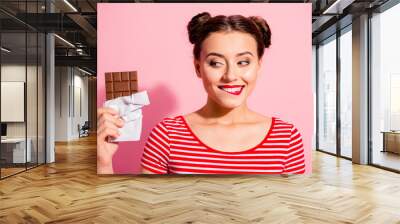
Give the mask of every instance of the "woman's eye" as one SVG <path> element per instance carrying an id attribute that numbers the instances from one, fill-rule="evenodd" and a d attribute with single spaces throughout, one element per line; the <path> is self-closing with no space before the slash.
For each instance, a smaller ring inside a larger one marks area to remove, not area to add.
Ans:
<path id="1" fill-rule="evenodd" d="M 241 65 L 246 65 L 250 64 L 250 61 L 244 60 L 246 61 L 239 61 L 238 64 Z"/>
<path id="2" fill-rule="evenodd" d="M 210 66 L 215 67 L 219 67 L 223 65 L 223 63 L 216 61 L 210 61 L 209 65 L 210 63 Z"/>

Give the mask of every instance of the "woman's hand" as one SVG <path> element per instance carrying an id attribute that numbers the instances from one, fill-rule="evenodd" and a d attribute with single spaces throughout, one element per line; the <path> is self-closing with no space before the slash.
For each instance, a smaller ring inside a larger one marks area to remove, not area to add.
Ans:
<path id="1" fill-rule="evenodd" d="M 97 113 L 98 125 L 97 130 L 97 174 L 113 174 L 112 161 L 113 156 L 118 148 L 118 143 L 112 142 L 108 139 L 116 138 L 120 135 L 117 129 L 123 127 L 124 123 L 120 117 L 117 111 L 111 108 L 102 107 L 104 108 L 98 108 Z"/>

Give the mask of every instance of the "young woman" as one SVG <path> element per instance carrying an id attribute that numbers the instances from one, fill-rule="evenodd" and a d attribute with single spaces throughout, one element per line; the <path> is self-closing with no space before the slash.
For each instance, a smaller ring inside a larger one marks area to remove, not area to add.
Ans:
<path id="1" fill-rule="evenodd" d="M 166 174 L 271 174 L 304 173 L 305 169 L 303 144 L 301 135 L 295 126 L 278 118 L 265 116 L 251 110 L 247 105 L 247 100 L 255 86 L 260 69 L 265 48 L 270 47 L 271 32 L 267 23 L 262 17 L 245 17 L 240 15 L 226 16 L 221 15 L 213 17 L 206 11 L 193 17 L 187 27 L 190 41 L 194 46 L 194 66 L 197 76 L 202 80 L 204 88 L 208 96 L 206 104 L 197 111 L 184 115 L 164 119 L 153 128 L 146 142 L 142 158 L 143 173 Z M 117 113 L 110 108 L 99 108 L 98 154 L 98 173 L 112 173 L 112 157 L 117 149 L 117 145 L 106 141 L 107 136 L 117 137 L 117 128 L 123 126 L 123 121 L 117 117 Z"/>

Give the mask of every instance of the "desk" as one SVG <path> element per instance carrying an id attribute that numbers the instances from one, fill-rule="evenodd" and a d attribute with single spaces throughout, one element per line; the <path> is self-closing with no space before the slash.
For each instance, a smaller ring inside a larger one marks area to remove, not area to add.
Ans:
<path id="1" fill-rule="evenodd" d="M 25 138 L 8 138 L 4 139 L 1 139 L 1 154 L 2 158 L 6 160 L 7 163 L 20 163 L 31 162 L 31 146 L 32 142 L 30 138 L 29 139 L 28 137 L 26 142 L 28 142 L 25 155 Z M 27 162 L 26 160 L 27 157 Z"/>
<path id="2" fill-rule="evenodd" d="M 383 132 L 380 133 L 383 133 L 383 152 L 390 152 L 400 154 L 400 131 L 395 131 L 397 132 L 391 131 L 387 131 Z"/>

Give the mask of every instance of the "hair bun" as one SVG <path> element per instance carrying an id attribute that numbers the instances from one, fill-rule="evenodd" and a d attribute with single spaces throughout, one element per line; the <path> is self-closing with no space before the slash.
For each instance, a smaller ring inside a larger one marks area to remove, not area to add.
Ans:
<path id="1" fill-rule="evenodd" d="M 263 18 L 256 16 L 250 16 L 249 19 L 250 19 L 254 22 L 261 33 L 263 37 L 263 41 L 266 48 L 268 48 L 271 44 L 271 31 L 268 24 L 267 23 Z"/>
<path id="2" fill-rule="evenodd" d="M 206 12 L 202 12 L 193 17 L 187 26 L 187 28 L 189 36 L 189 41 L 193 44 L 197 43 L 199 39 L 199 35 L 203 25 L 208 21 L 211 17 L 210 13 Z"/>

